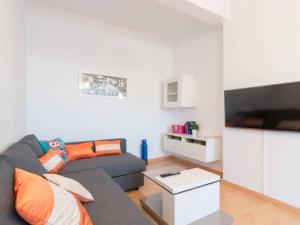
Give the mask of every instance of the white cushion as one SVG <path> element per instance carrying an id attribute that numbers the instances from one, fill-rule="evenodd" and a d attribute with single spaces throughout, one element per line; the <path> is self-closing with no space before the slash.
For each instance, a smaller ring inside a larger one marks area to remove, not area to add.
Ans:
<path id="1" fill-rule="evenodd" d="M 44 174 L 43 176 L 49 181 L 72 193 L 73 194 L 82 202 L 89 202 L 94 201 L 94 199 L 91 193 L 83 186 L 77 181 L 73 179 L 67 178 L 63 176 L 56 174 Z"/>

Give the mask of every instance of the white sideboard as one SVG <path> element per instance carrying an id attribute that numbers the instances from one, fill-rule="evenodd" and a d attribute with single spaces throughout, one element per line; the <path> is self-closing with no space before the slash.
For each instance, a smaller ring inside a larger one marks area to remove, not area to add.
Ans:
<path id="1" fill-rule="evenodd" d="M 217 136 L 211 137 L 194 137 L 190 135 L 185 135 L 166 132 L 163 135 L 163 150 L 179 155 L 195 160 L 207 163 L 219 160 L 222 158 L 221 153 L 221 138 Z"/>

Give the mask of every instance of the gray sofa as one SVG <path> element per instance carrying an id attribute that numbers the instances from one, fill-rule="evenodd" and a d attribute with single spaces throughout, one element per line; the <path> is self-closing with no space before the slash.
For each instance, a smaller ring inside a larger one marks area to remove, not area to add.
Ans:
<path id="1" fill-rule="evenodd" d="M 106 156 L 79 160 L 68 162 L 60 172 L 64 176 L 77 180 L 91 192 L 96 201 L 89 203 L 83 203 L 89 213 L 95 225 L 154 225 L 148 218 L 128 197 L 123 191 L 137 188 L 143 184 L 143 177 L 141 172 L 145 170 L 145 163 L 138 158 L 126 152 L 126 140 L 122 139 L 122 155 Z M 28 224 L 19 217 L 14 208 L 14 197 L 13 186 L 14 168 L 19 168 L 41 175 L 47 172 L 40 163 L 38 159 L 43 153 L 35 135 L 29 135 L 13 145 L 0 155 L 0 215 L 1 224 L 10 225 L 21 225 Z"/>

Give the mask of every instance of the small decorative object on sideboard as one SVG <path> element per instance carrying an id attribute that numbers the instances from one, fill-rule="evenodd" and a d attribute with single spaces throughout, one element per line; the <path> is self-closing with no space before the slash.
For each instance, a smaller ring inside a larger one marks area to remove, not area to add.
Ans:
<path id="1" fill-rule="evenodd" d="M 186 134 L 186 126 L 184 125 L 171 125 L 170 128 L 170 132 L 184 134 Z"/>
<path id="2" fill-rule="evenodd" d="M 197 134 L 199 129 L 199 125 L 195 123 L 194 122 L 191 126 L 192 131 L 192 135 L 193 137 L 197 137 Z"/>
<path id="3" fill-rule="evenodd" d="M 198 133 L 199 127 L 199 125 L 194 121 L 188 121 L 183 125 L 175 125 L 175 124 L 168 126 L 168 131 L 172 133 L 178 134 L 182 134 L 189 135 L 196 137 Z"/>
<path id="4" fill-rule="evenodd" d="M 194 121 L 188 121 L 185 123 L 186 129 L 186 134 L 188 135 L 192 135 L 192 124 L 196 124 L 196 122 Z"/>

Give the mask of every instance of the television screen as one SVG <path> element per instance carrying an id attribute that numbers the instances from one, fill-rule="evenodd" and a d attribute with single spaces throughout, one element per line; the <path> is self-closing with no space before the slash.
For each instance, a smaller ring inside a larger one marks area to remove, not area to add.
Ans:
<path id="1" fill-rule="evenodd" d="M 300 131 L 300 82 L 290 83 L 241 89 L 225 91 L 225 115 L 226 127 L 234 127 L 251 128 L 273 130 Z"/>

